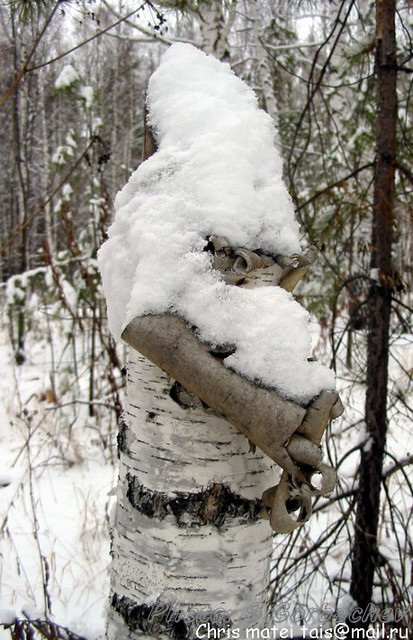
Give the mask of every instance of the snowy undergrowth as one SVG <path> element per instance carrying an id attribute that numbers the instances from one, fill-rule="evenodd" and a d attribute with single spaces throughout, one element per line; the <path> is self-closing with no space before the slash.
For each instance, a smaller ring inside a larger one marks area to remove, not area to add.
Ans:
<path id="1" fill-rule="evenodd" d="M 0 480 L 9 486 L 0 488 L 1 548 L 2 554 L 0 607 L 3 623 L 15 617 L 48 617 L 89 640 L 95 640 L 102 635 L 109 583 L 108 575 L 109 553 L 108 519 L 113 498 L 107 495 L 116 483 L 115 426 L 108 446 L 96 431 L 108 424 L 108 415 L 90 419 L 87 404 L 72 403 L 74 398 L 81 398 L 87 385 L 84 377 L 75 382 L 73 353 L 67 350 L 67 336 L 54 334 L 54 362 L 61 363 L 54 373 L 60 398 L 56 403 L 48 393 L 51 373 L 50 343 L 39 335 L 27 345 L 27 361 L 18 367 L 14 364 L 7 334 L 3 330 L 0 348 L 1 371 Z M 338 355 L 338 385 L 346 410 L 343 418 L 335 422 L 327 443 L 328 455 L 338 467 L 339 483 L 331 502 L 325 499 L 319 501 L 312 519 L 303 529 L 288 536 L 276 536 L 274 560 L 275 615 L 287 615 L 280 605 L 286 605 L 289 617 L 280 621 L 286 626 L 294 625 L 301 614 L 309 624 L 317 626 L 334 612 L 343 613 L 350 574 L 349 554 L 352 531 L 351 506 L 355 488 L 355 472 L 358 462 L 358 447 L 365 443 L 363 420 L 364 386 L 351 380 L 351 373 L 344 366 L 345 343 Z M 388 559 L 393 574 L 384 587 L 388 606 L 396 600 L 395 585 L 402 585 L 410 545 L 409 528 L 412 492 L 400 469 L 391 475 L 388 482 L 389 498 L 384 497 L 380 533 L 380 550 Z M 391 417 L 385 466 L 386 472 L 409 455 L 409 416 L 401 410 L 403 397 L 407 401 L 411 394 L 411 365 L 413 338 L 407 334 L 393 341 L 390 371 L 393 382 Z M 327 349 L 325 336 L 317 336 L 317 325 L 313 324 L 316 342 L 325 354 Z M 375 602 L 383 601 L 383 587 L 377 586 Z M 0 639 L 10 639 L 10 631 L 0 628 Z M 362 355 L 364 337 L 360 336 L 356 343 Z M 61 392 L 69 386 L 73 394 Z"/>
<path id="2" fill-rule="evenodd" d="M 5 325 L 0 344 L 1 375 L 0 382 L 0 520 L 1 562 L 0 622 L 7 622 L 15 618 L 49 619 L 91 640 L 97 638 L 104 631 L 104 613 L 109 586 L 108 573 L 109 551 L 109 514 L 112 498 L 108 495 L 116 483 L 116 422 L 100 375 L 96 375 L 96 397 L 92 412 L 88 400 L 90 365 L 81 347 L 86 336 L 77 336 L 76 363 L 72 337 L 64 329 L 64 323 L 54 321 L 52 343 L 47 340 L 45 314 L 52 311 L 44 308 L 38 310 L 36 319 L 42 321 L 35 334 L 27 337 L 26 360 L 20 367 L 15 365 Z M 9 638 L 11 633 L 0 626 L 0 638 Z"/>

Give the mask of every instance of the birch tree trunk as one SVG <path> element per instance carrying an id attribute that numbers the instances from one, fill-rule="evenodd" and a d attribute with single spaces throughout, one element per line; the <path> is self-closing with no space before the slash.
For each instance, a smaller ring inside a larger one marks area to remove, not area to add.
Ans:
<path id="1" fill-rule="evenodd" d="M 254 2 L 248 4 L 249 10 L 249 18 L 252 24 L 253 39 L 255 52 L 255 56 L 257 63 L 257 75 L 258 83 L 261 89 L 263 107 L 268 114 L 272 117 L 275 124 L 276 139 L 277 145 L 279 148 L 278 120 L 278 110 L 277 103 L 274 92 L 274 79 L 270 69 L 269 58 L 267 51 L 263 45 L 263 41 L 265 40 L 264 33 L 265 22 L 260 11 L 258 3 Z"/>
<path id="2" fill-rule="evenodd" d="M 118 439 L 120 464 L 118 495 L 112 544 L 111 588 L 107 630 L 107 640 L 147 637 L 158 640 L 162 638 L 185 639 L 207 637 L 208 629 L 237 629 L 243 638 L 248 627 L 261 628 L 267 626 L 269 574 L 272 549 L 272 533 L 268 522 L 262 518 L 262 493 L 274 482 L 272 461 L 258 450 L 254 452 L 247 438 L 234 426 L 218 415 L 142 355 L 130 347 L 125 416 Z M 147 159 L 157 148 L 148 128 L 144 136 L 143 159 Z"/>
<path id="3" fill-rule="evenodd" d="M 206 53 L 215 55 L 220 61 L 228 61 L 230 57 L 229 35 L 236 16 L 237 0 L 231 0 L 227 4 L 221 0 L 212 0 L 211 2 L 202 4 L 197 11 L 200 17 L 201 47 Z"/>
<path id="4" fill-rule="evenodd" d="M 134 350 L 130 348 L 125 419 L 119 436 L 120 474 L 112 550 L 111 594 L 107 636 L 109 640 L 127 638 L 194 638 L 208 632 L 206 627 L 239 629 L 243 638 L 247 627 L 259 628 L 267 625 L 267 596 L 271 550 L 271 528 L 260 516 L 262 493 L 273 481 L 271 460 L 258 451 L 252 453 L 247 439 L 223 418 L 214 414 L 154 365 Z"/>
<path id="5" fill-rule="evenodd" d="M 137 639 L 143 636 L 156 640 L 163 638 L 189 640 L 206 637 L 246 637 L 247 629 L 254 629 L 256 633 L 269 626 L 268 611 L 269 574 L 272 551 L 271 527 L 263 517 L 263 492 L 274 484 L 272 461 L 261 450 L 267 453 L 297 481 L 304 482 L 305 477 L 284 446 L 299 427 L 316 460 L 309 462 L 307 455 L 304 461 L 312 467 L 320 461 L 319 441 L 337 397 L 335 393 L 320 394 L 321 404 L 308 409 L 282 398 L 274 391 L 262 388 L 224 367 L 225 352 L 200 342 L 181 318 L 161 314 L 149 315 L 132 319 L 122 334 L 123 339 L 136 349 L 130 348 L 125 416 L 119 435 L 120 474 L 112 547 L 111 589 L 107 633 L 108 640 Z M 245 268 L 235 281 L 247 286 L 279 285 L 290 292 L 312 262 L 304 253 L 293 268 L 290 263 L 272 265 L 271 275 L 260 274 L 256 264 L 248 263 L 254 256 L 261 265 L 259 254 L 239 248 Z M 143 149 L 144 161 L 157 150 L 150 128 L 146 127 Z M 227 274 L 224 258 L 217 256 L 216 270 Z M 255 450 L 248 437 L 262 449 Z M 321 426 L 320 438 L 312 439 Z M 179 380 L 181 384 L 166 374 L 164 370 Z M 182 385 L 198 395 L 191 394 Z"/>

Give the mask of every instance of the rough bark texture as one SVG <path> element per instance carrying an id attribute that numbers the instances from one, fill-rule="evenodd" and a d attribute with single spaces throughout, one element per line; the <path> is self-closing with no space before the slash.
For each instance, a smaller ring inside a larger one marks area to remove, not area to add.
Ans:
<path id="1" fill-rule="evenodd" d="M 176 401 L 175 381 L 131 348 L 128 370 L 128 393 L 124 419 L 119 435 L 120 471 L 117 506 L 112 545 L 111 589 L 107 636 L 109 640 L 134 639 L 145 637 L 158 640 L 162 638 L 193 639 L 200 623 L 222 628 L 240 628 L 242 638 L 245 627 L 267 627 L 267 596 L 272 539 L 269 523 L 259 517 L 262 493 L 273 481 L 272 462 L 260 452 L 253 453 L 245 436 L 225 420 L 203 406 L 187 406 Z"/>
<path id="2" fill-rule="evenodd" d="M 374 571 L 380 560 L 377 543 L 377 535 L 380 506 L 380 492 L 387 425 L 387 378 L 389 333 L 392 287 L 392 274 L 391 253 L 394 216 L 393 212 L 396 120 L 397 116 L 396 83 L 395 0 L 379 0 L 376 5 L 376 70 L 377 84 L 376 165 L 374 181 L 374 191 L 371 268 L 378 271 L 373 271 L 368 301 L 368 316 L 369 320 L 366 406 L 365 410 L 367 439 L 361 454 L 359 488 L 353 552 L 352 573 L 350 593 L 361 607 L 366 607 L 372 598 Z"/>
<path id="3" fill-rule="evenodd" d="M 127 496 L 133 507 L 145 515 L 163 520 L 169 516 L 181 527 L 209 525 L 220 527 L 235 517 L 241 518 L 244 523 L 258 520 L 263 505 L 260 499 L 251 500 L 240 496 L 232 491 L 227 485 L 220 483 L 212 483 L 205 489 L 195 492 L 188 492 L 176 491 L 173 496 L 157 491 L 152 491 L 140 483 L 135 476 L 127 476 L 128 486 Z"/>

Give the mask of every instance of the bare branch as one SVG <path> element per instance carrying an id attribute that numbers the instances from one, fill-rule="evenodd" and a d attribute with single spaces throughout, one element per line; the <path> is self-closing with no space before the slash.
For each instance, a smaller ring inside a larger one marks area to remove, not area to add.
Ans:
<path id="1" fill-rule="evenodd" d="M 273 51 L 277 51 L 295 49 L 308 48 L 315 47 L 319 47 L 323 46 L 324 42 L 305 42 L 303 43 L 298 42 L 285 45 L 279 45 L 275 46 L 265 42 L 265 47 Z"/>
<path id="2" fill-rule="evenodd" d="M 1 97 L 0 100 L 0 108 L 4 105 L 14 92 L 25 74 L 28 70 L 28 66 L 33 56 L 47 29 L 51 23 L 62 1 L 63 0 L 57 0 L 57 1 L 45 22 L 40 32 L 36 38 L 28 55 L 25 61 L 15 77 L 12 83 Z"/>
<path id="3" fill-rule="evenodd" d="M 318 191 L 306 201 L 297 207 L 297 211 L 299 211 L 308 205 L 321 196 L 327 193 L 333 189 L 340 186 L 363 171 L 374 166 L 374 162 L 369 162 L 356 169 L 349 174 L 329 185 Z"/>
<path id="4" fill-rule="evenodd" d="M 92 36 L 81 42 L 70 49 L 59 55 L 42 63 L 26 69 L 26 72 L 34 71 L 45 67 L 63 58 L 106 33 L 117 26 L 121 23 L 126 21 L 133 15 L 138 12 L 147 4 L 146 0 L 139 6 L 128 14 L 109 26 L 99 31 Z"/>

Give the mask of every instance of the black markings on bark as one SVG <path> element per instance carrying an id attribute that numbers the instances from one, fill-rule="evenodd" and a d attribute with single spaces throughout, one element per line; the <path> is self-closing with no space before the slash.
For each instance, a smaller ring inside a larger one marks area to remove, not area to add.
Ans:
<path id="1" fill-rule="evenodd" d="M 212 525 L 218 527 L 235 518 L 239 518 L 244 522 L 253 522 L 259 519 L 262 506 L 261 500 L 251 500 L 233 493 L 227 485 L 219 483 L 213 483 L 204 490 L 196 493 L 184 492 L 174 492 L 173 496 L 146 488 L 132 474 L 127 474 L 127 497 L 134 508 L 148 517 L 155 517 L 162 520 L 169 515 L 175 516 L 178 527 L 191 527 L 207 525 Z"/>
<path id="2" fill-rule="evenodd" d="M 172 385 L 169 391 L 169 395 L 178 405 L 185 409 L 191 409 L 204 408 L 206 405 L 196 396 L 190 392 L 185 389 L 177 380 Z"/>
<path id="3" fill-rule="evenodd" d="M 144 635 L 157 636 L 167 636 L 173 640 L 196 640 L 196 630 L 200 624 L 210 624 L 210 629 L 229 628 L 232 624 L 228 615 L 223 611 L 207 611 L 193 608 L 181 609 L 170 603 L 157 602 L 153 604 L 140 604 L 125 596 L 120 597 L 116 592 L 112 597 L 111 606 L 122 618 L 128 629 L 132 632 L 140 631 Z"/>
<path id="4" fill-rule="evenodd" d="M 127 453 L 129 449 L 128 448 L 128 425 L 126 421 L 125 416 L 122 414 L 119 421 L 119 429 L 117 437 L 118 453 Z"/>

